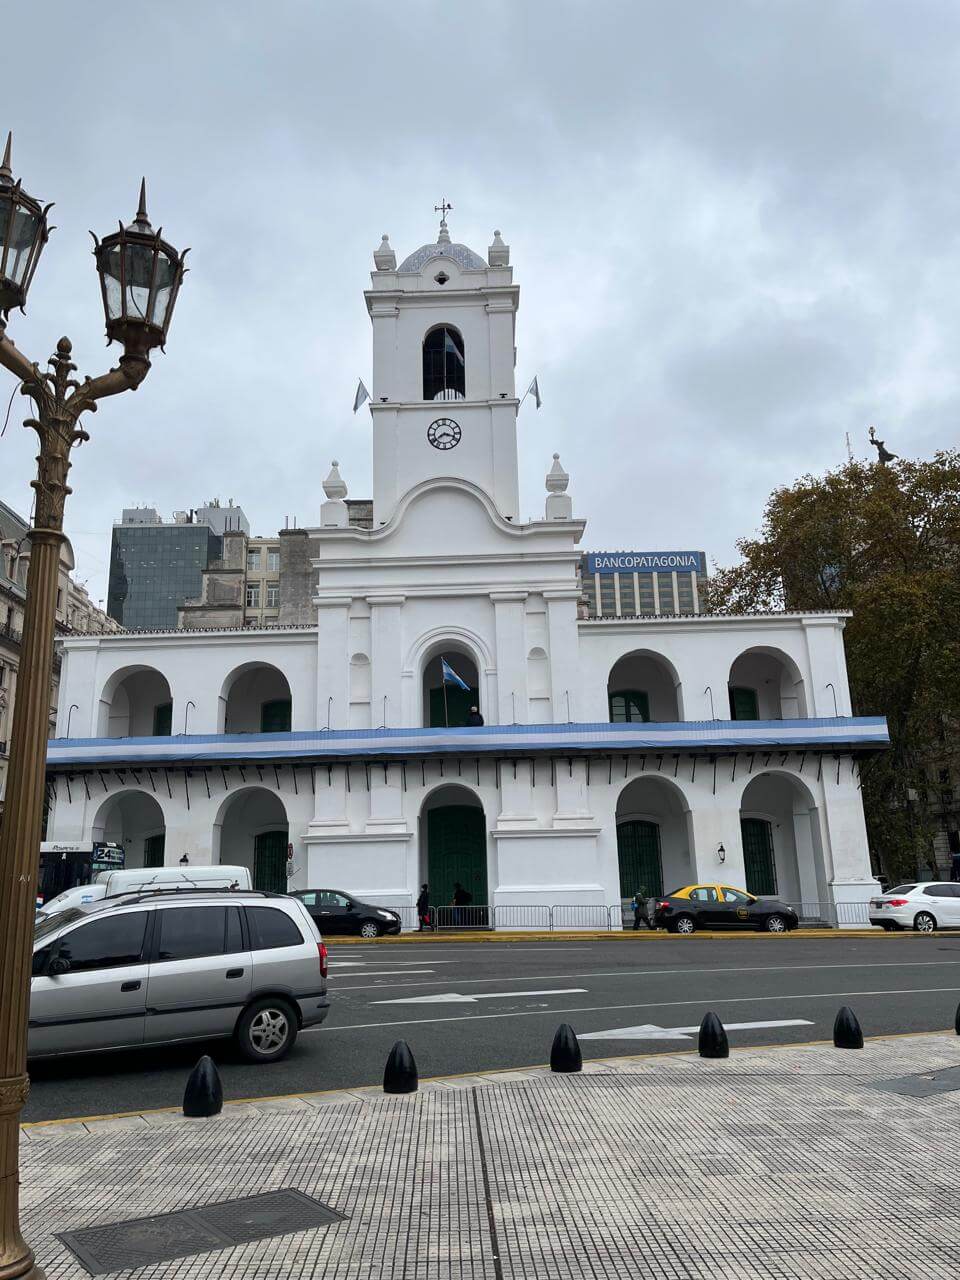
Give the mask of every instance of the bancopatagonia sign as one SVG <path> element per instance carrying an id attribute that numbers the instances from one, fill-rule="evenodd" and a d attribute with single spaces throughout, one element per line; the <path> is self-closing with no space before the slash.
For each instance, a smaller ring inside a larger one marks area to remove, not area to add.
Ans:
<path id="1" fill-rule="evenodd" d="M 586 554 L 586 573 L 670 571 L 705 573 L 704 553 L 697 551 L 666 551 L 662 552 L 599 552 Z"/>

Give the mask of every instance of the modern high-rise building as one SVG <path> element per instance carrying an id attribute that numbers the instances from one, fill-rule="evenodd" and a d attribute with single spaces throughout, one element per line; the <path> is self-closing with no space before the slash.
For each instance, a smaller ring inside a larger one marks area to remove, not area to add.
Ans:
<path id="1" fill-rule="evenodd" d="M 195 510 L 175 512 L 173 522 L 163 521 L 154 507 L 124 509 L 120 523 L 113 526 L 107 611 L 125 630 L 161 630 L 177 628 L 177 605 L 200 594 L 203 571 L 222 556 L 224 534 L 233 530 L 249 535 L 249 523 L 241 508 L 229 502 L 225 507 L 215 500 Z"/>

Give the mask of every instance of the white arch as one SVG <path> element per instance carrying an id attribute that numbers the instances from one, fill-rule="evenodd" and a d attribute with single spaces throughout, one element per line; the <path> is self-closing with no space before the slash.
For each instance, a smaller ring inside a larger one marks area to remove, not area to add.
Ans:
<path id="1" fill-rule="evenodd" d="M 763 691 L 758 688 L 758 708 L 761 719 L 782 719 L 807 718 L 806 682 L 796 661 L 787 651 L 775 646 L 756 645 L 748 647 L 737 654 L 731 662 L 728 674 L 728 686 L 735 686 L 734 670 L 738 663 L 753 656 L 777 665 L 780 675 L 776 699 L 772 701 L 762 697 Z M 760 670 L 747 675 L 745 679 L 763 680 L 765 684 L 771 683 L 772 676 L 764 677 L 762 665 Z"/>
<path id="2" fill-rule="evenodd" d="M 101 840 L 107 837 L 108 829 L 117 809 L 121 810 L 119 815 L 121 830 L 120 838 L 124 844 L 126 859 L 125 865 L 134 868 L 143 865 L 143 842 L 147 837 L 167 833 L 167 814 L 159 797 L 142 788 L 131 787 L 117 790 L 104 797 L 97 809 L 90 827 L 90 835 L 93 840 Z M 127 808 L 139 808 L 141 812 L 133 827 L 127 831 L 127 821 L 135 821 L 122 812 L 125 802 Z"/>
<path id="3" fill-rule="evenodd" d="M 423 671 L 428 662 L 443 650 L 444 645 L 461 645 L 477 666 L 478 674 L 485 674 L 494 670 L 494 661 L 489 645 L 479 633 L 460 625 L 446 625 L 432 628 L 418 637 L 408 649 L 404 664 L 404 674 L 422 677 Z"/>
<path id="4" fill-rule="evenodd" d="M 248 865 L 253 873 L 252 848 L 223 849 L 222 844 L 223 827 L 232 809 L 238 801 L 249 798 L 259 793 L 278 804 L 283 818 L 270 818 L 263 822 L 252 825 L 247 834 L 253 839 L 264 832 L 276 829 L 278 824 L 286 826 L 289 834 L 290 820 L 288 811 L 282 795 L 261 783 L 257 782 L 242 785 L 230 791 L 223 799 L 214 818 L 211 837 L 212 863 L 219 863 Z"/>
<path id="5" fill-rule="evenodd" d="M 217 733 L 225 733 L 226 715 L 231 691 L 239 679 L 255 671 L 271 672 L 281 678 L 286 689 L 286 696 L 291 700 L 291 721 L 292 719 L 292 692 L 288 678 L 283 670 L 274 663 L 260 660 L 252 660 L 236 666 L 226 675 L 222 683 L 218 699 L 217 726 Z"/>
<path id="6" fill-rule="evenodd" d="M 814 904 L 828 901 L 828 880 L 832 877 L 824 855 L 825 843 L 820 806 L 811 788 L 803 778 L 787 769 L 775 767 L 762 770 L 745 779 L 740 789 L 738 806 L 740 818 L 756 818 L 770 823 L 779 895 L 789 902 Z M 777 786 L 787 786 L 789 798 L 775 795 Z M 764 785 L 773 781 L 774 795 L 763 796 Z M 762 794 L 749 796 L 751 788 Z"/>
<path id="7" fill-rule="evenodd" d="M 125 710 L 119 712 L 113 707 L 118 691 L 128 678 L 140 675 L 154 676 L 165 685 L 166 697 L 160 700 L 174 703 L 173 690 L 169 679 L 164 672 L 151 664 L 133 663 L 118 668 L 109 675 L 102 685 L 98 699 L 97 722 L 97 736 L 102 737 L 118 737 L 137 736 L 130 732 L 132 718 L 135 727 L 143 728 L 143 724 L 137 725 L 137 720 L 142 719 L 142 715 L 134 717 L 129 702 Z M 150 727 L 142 737 L 152 733 L 152 718 Z M 125 732 L 114 732 L 122 728 Z"/>
<path id="8" fill-rule="evenodd" d="M 629 649 L 617 656 L 610 666 L 606 682 L 607 697 L 620 691 L 615 685 L 620 684 L 622 689 L 630 688 L 629 677 L 623 676 L 615 680 L 617 668 L 633 659 L 653 662 L 672 685 L 677 721 L 683 721 L 684 717 L 682 685 L 679 674 L 673 662 L 663 652 L 647 647 Z M 651 699 L 651 720 L 661 719 L 656 713 L 655 699 Z"/>

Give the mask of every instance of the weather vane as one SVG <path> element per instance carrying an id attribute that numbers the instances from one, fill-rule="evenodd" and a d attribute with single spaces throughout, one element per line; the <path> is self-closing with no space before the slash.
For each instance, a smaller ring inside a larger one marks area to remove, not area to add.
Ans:
<path id="1" fill-rule="evenodd" d="M 877 450 L 879 464 L 884 465 L 888 462 L 898 459 L 899 456 L 887 450 L 883 441 L 876 436 L 874 426 L 869 427 L 869 438 L 870 442 Z"/>
<path id="2" fill-rule="evenodd" d="M 453 206 L 445 201 L 445 196 L 442 196 L 440 205 L 434 206 L 434 210 L 441 213 L 441 222 L 443 225 L 446 221 L 446 214 L 450 211 L 452 211 Z"/>

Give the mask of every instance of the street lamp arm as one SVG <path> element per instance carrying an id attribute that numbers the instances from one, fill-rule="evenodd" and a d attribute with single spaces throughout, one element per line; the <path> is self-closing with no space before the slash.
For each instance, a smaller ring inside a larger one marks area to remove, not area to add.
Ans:
<path id="1" fill-rule="evenodd" d="M 66 402 L 65 408 L 76 419 L 84 410 L 96 411 L 96 401 L 129 390 L 136 390 L 145 378 L 150 368 L 150 360 L 144 355 L 126 354 L 120 358 L 118 366 L 95 378 L 85 378 L 76 388 Z"/>
<path id="2" fill-rule="evenodd" d="M 18 378 L 22 383 L 38 383 L 42 376 L 37 365 L 29 360 L 27 356 L 17 348 L 14 342 L 8 338 L 0 320 L 0 363 Z"/>

